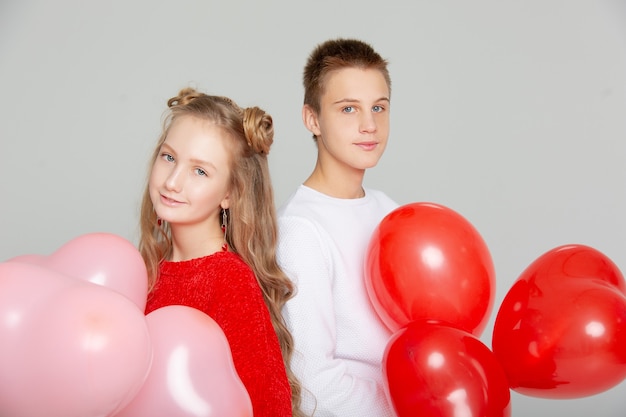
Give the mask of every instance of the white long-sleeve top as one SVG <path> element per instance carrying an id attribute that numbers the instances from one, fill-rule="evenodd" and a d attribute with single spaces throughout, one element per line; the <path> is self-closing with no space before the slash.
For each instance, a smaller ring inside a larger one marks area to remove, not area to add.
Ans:
<path id="1" fill-rule="evenodd" d="M 390 417 L 394 415 L 383 389 L 382 358 L 391 333 L 377 315 L 368 297 L 364 279 L 364 266 L 367 249 L 373 232 L 385 215 L 399 206 L 381 191 L 366 189 L 365 197 L 357 199 L 341 199 L 330 197 L 301 184 L 296 191 L 278 210 L 279 239 L 278 258 L 280 265 L 296 285 L 296 294 L 284 307 L 284 316 L 296 343 L 291 365 L 303 388 L 302 410 L 317 417 Z"/>

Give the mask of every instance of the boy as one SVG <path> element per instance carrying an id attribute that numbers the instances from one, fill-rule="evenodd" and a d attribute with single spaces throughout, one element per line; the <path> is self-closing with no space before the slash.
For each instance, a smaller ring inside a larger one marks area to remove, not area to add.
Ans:
<path id="1" fill-rule="evenodd" d="M 296 295 L 284 306 L 283 313 L 296 342 L 291 366 L 302 385 L 302 410 L 317 417 L 333 416 L 383 417 L 395 415 L 384 393 L 381 363 L 384 350 L 391 334 L 376 314 L 370 303 L 364 281 L 364 265 L 366 252 L 372 233 L 384 216 L 399 206 L 382 192 L 362 187 L 365 171 L 377 164 L 385 149 L 389 135 L 390 78 L 386 61 L 367 43 L 352 39 L 334 39 L 318 45 L 310 55 L 304 70 L 303 80 L 305 93 L 302 115 L 304 124 L 312 134 L 318 149 L 317 162 L 311 174 L 279 210 L 279 234 L 278 261 L 296 286 Z"/>

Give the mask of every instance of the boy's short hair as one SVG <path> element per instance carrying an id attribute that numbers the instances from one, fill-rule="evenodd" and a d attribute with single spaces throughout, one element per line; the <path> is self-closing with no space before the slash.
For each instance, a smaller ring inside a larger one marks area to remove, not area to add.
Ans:
<path id="1" fill-rule="evenodd" d="M 315 112 L 320 113 L 320 100 L 324 90 L 326 76 L 332 71 L 347 68 L 355 67 L 365 69 L 378 69 L 384 76 L 388 86 L 391 91 L 391 80 L 387 66 L 388 62 L 379 55 L 368 43 L 355 39 L 349 39 L 339 38 L 326 41 L 318 45 L 310 54 L 303 72 L 304 98 L 304 104 L 309 105 Z"/>

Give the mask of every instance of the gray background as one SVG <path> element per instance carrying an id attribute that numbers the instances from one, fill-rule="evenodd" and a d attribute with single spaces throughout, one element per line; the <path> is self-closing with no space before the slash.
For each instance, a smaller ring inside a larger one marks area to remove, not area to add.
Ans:
<path id="1" fill-rule="evenodd" d="M 210 93 L 229 95 L 244 106 L 259 105 L 275 116 L 276 135 L 270 158 L 277 203 L 281 203 L 312 170 L 316 149 L 301 122 L 301 69 L 310 50 L 319 42 L 335 36 L 357 37 L 372 43 L 390 62 L 393 83 L 391 139 L 383 161 L 366 175 L 367 186 L 381 188 L 401 204 L 420 201 L 438 202 L 460 212 L 481 232 L 491 251 L 497 270 L 497 299 L 483 339 L 489 345 L 497 308 L 509 288 L 525 267 L 547 250 L 568 243 L 586 244 L 604 252 L 624 271 L 626 267 L 626 13 L 625 1 L 503 0 L 382 2 L 369 0 L 232 2 L 224 1 L 159 1 L 0 0 L 0 261 L 22 254 L 49 254 L 65 242 L 82 234 L 101 231 L 116 233 L 136 243 L 138 208 L 149 155 L 159 132 L 166 100 L 188 84 Z M 625 382 L 606 392 L 577 400 L 549 400 L 512 394 L 513 416 L 626 416 Z"/>

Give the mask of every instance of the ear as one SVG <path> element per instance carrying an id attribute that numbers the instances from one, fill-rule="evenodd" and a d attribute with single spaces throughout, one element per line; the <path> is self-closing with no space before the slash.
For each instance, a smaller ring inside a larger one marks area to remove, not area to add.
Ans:
<path id="1" fill-rule="evenodd" d="M 305 104 L 302 109 L 302 116 L 303 122 L 305 126 L 311 133 L 317 137 L 321 134 L 319 126 L 319 122 L 317 113 L 312 109 L 309 105 Z"/>
<path id="2" fill-rule="evenodd" d="M 228 209 L 230 205 L 229 195 L 228 193 L 220 203 L 220 207 L 225 210 L 226 209 Z"/>

